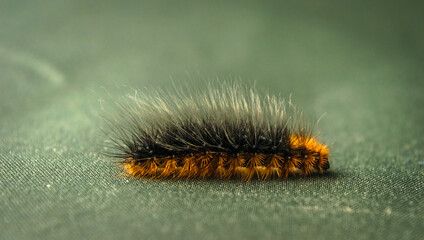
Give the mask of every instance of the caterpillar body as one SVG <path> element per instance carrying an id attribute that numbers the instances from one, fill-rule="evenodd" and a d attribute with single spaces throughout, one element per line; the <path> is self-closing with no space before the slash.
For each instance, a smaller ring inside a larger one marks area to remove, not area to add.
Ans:
<path id="1" fill-rule="evenodd" d="M 136 177 L 149 178 L 217 178 L 224 179 L 237 178 L 245 180 L 253 179 L 286 178 L 290 175 L 310 175 L 314 173 L 322 173 L 329 168 L 329 148 L 324 144 L 319 142 L 309 126 L 305 124 L 302 113 L 297 111 L 289 101 L 287 105 L 283 99 L 268 95 L 262 98 L 255 90 L 243 88 L 238 84 L 224 84 L 217 88 L 210 86 L 204 90 L 187 91 L 175 89 L 170 93 L 157 93 L 132 96 L 119 105 L 119 119 L 109 120 L 109 133 L 114 151 L 110 155 L 119 159 L 125 172 Z"/>

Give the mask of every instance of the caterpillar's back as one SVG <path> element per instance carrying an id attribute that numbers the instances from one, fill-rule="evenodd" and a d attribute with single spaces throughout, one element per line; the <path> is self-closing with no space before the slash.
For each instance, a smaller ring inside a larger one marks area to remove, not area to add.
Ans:
<path id="1" fill-rule="evenodd" d="M 327 146 L 319 142 L 305 123 L 301 114 L 289 103 L 287 109 L 285 102 L 277 97 L 268 95 L 262 98 L 253 90 L 246 89 L 237 84 L 222 84 L 220 88 L 209 87 L 204 90 L 191 91 L 174 89 L 171 93 L 158 93 L 140 96 L 136 94 L 119 105 L 119 119 L 109 121 L 111 140 L 115 150 L 111 155 L 120 159 L 126 172 L 136 177 L 157 178 L 219 178 L 223 179 L 238 178 L 249 180 L 253 177 L 264 179 L 275 177 L 287 177 L 294 174 L 307 175 L 317 172 L 321 173 L 329 168 L 329 151 Z"/>

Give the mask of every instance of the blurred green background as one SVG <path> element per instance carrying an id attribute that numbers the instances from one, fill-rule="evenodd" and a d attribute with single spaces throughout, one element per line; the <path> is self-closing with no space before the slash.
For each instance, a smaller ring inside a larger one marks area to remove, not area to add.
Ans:
<path id="1" fill-rule="evenodd" d="M 316 239 L 424 239 L 424 126 L 424 65 L 423 4 L 419 1 L 244 1 L 0 1 L 0 239 Z M 174 81 L 182 83 L 189 79 L 200 85 L 215 77 L 221 80 L 239 78 L 249 86 L 255 84 L 260 90 L 287 97 L 292 92 L 294 102 L 312 117 L 327 113 L 318 126 L 322 140 L 331 145 L 331 171 L 326 175 L 307 178 L 291 178 L 287 180 L 241 182 L 212 180 L 162 181 L 136 180 L 118 176 L 120 172 L 113 160 L 101 155 L 99 145 L 105 138 L 98 130 L 103 124 L 97 114 L 110 96 L 128 93 L 133 88 L 161 89 Z"/>

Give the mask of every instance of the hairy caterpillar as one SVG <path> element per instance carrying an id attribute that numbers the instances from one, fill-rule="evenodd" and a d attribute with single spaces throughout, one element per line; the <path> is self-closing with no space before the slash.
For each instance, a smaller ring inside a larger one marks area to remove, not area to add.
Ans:
<path id="1" fill-rule="evenodd" d="M 275 96 L 266 95 L 262 99 L 255 90 L 243 88 L 238 84 L 224 84 L 217 88 L 210 86 L 204 90 L 188 91 L 173 89 L 172 93 L 155 93 L 148 95 L 134 95 L 119 105 L 120 120 L 109 120 L 109 133 L 114 151 L 109 155 L 119 158 L 125 172 L 136 177 L 155 178 L 218 178 L 222 179 L 239 178 L 246 180 L 252 179 L 286 178 L 290 175 L 308 175 L 318 172 L 322 173 L 329 168 L 329 151 L 327 146 L 319 142 L 303 120 L 303 114 L 297 111 L 290 102 L 286 104 L 283 100 Z"/>

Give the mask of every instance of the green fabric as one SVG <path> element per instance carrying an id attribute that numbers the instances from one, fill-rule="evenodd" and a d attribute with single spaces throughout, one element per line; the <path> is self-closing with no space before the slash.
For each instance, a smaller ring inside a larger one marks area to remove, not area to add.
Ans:
<path id="1" fill-rule="evenodd" d="M 424 93 L 424 41 L 422 4 L 384 1 L 329 1 L 239 2 L 111 1 L 1 1 L 0 9 L 0 239 L 343 239 L 424 239 L 423 185 L 424 181 Z M 322 176 L 283 180 L 250 182 L 207 180 L 174 181 L 170 180 L 140 180 L 123 177 L 113 160 L 100 154 L 104 137 L 98 129 L 104 124 L 97 114 L 110 104 L 110 96 L 131 93 L 131 88 L 151 88 L 156 89 L 189 79 L 199 85 L 216 76 L 221 79 L 239 78 L 249 86 L 255 85 L 261 90 L 287 97 L 292 93 L 293 101 L 309 115 L 317 118 L 326 113 L 317 127 L 323 140 L 331 146 L 331 172 Z"/>

